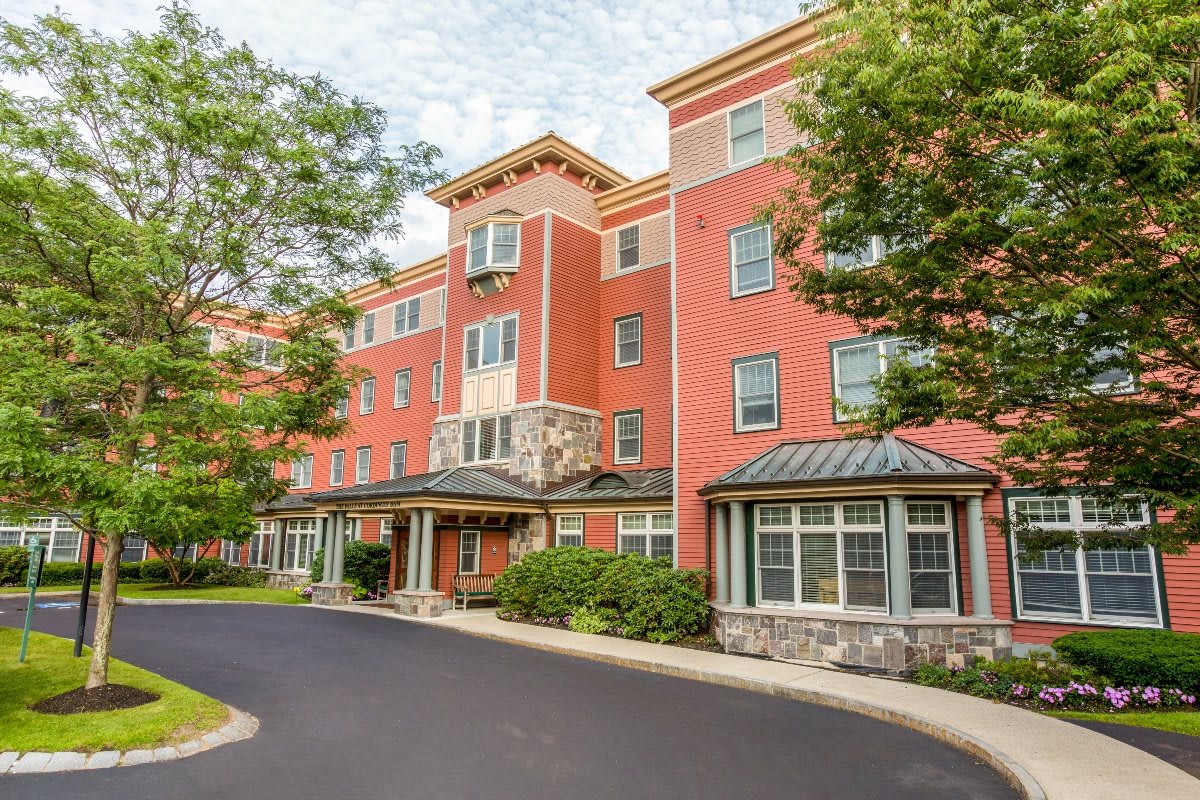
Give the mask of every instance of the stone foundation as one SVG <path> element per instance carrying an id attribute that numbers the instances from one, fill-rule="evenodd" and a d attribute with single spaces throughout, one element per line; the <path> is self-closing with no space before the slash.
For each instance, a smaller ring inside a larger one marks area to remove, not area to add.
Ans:
<path id="1" fill-rule="evenodd" d="M 289 572 L 275 570 L 271 571 L 267 571 L 266 584 L 266 588 L 283 589 L 291 589 L 298 586 L 302 586 L 310 582 L 310 575 L 306 573 Z"/>
<path id="2" fill-rule="evenodd" d="M 768 609 L 736 609 L 714 605 L 714 632 L 719 642 L 728 652 L 771 656 L 775 658 L 824 661 L 896 671 L 908 671 L 922 663 L 968 666 L 976 658 L 1001 661 L 1012 655 L 1011 622 L 963 617 L 942 617 L 906 620 L 851 613 L 844 614 Z"/>
<path id="3" fill-rule="evenodd" d="M 335 606 L 348 605 L 352 602 L 354 585 L 346 583 L 321 583 L 312 584 L 312 595 L 311 602 L 315 605 Z"/>
<path id="4" fill-rule="evenodd" d="M 438 617 L 442 614 L 444 597 L 441 591 L 401 590 L 393 594 L 389 594 L 389 598 L 394 598 L 394 613 L 405 616 L 422 617 Z"/>

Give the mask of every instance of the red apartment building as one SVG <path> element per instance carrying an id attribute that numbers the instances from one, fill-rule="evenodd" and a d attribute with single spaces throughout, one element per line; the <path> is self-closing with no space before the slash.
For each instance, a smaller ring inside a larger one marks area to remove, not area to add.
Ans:
<path id="1" fill-rule="evenodd" d="M 925 660 L 960 664 L 967 653 L 996 658 L 1074 630 L 1101 626 L 1158 627 L 1200 632 L 1200 548 L 1181 558 L 1149 549 L 1048 552 L 1024 561 L 991 521 L 1018 512 L 1044 525 L 1082 530 L 1115 522 L 1138 526 L 1153 512 L 1110 509 L 1070 489 L 1048 498 L 1024 489 L 986 465 L 995 440 L 969 424 L 941 424 L 875 440 L 848 440 L 831 398 L 863 403 L 890 359 L 926 357 L 897 342 L 861 337 L 851 322 L 799 305 L 780 283 L 770 227 L 753 222 L 754 212 L 789 178 L 764 161 L 798 142 L 780 104 L 794 90 L 788 64 L 816 43 L 814 22 L 800 18 L 649 88 L 669 113 L 670 169 L 635 181 L 550 132 L 427 193 L 447 212 L 447 253 L 399 271 L 394 286 L 364 285 L 348 295 L 365 313 L 355 330 L 341 333 L 347 360 L 371 372 L 337 412 L 350 416 L 352 431 L 290 467 L 295 490 L 260 513 L 259 532 L 248 546 L 224 548 L 225 558 L 271 569 L 275 584 L 306 580 L 313 553 L 330 543 L 317 602 L 345 602 L 340 550 L 351 537 L 389 543 L 393 552 L 390 594 L 400 614 L 440 614 L 456 574 L 494 574 L 533 549 L 575 544 L 672 558 L 678 566 L 709 570 L 717 634 L 728 650 L 901 668 Z M 822 266 L 826 256 L 814 249 L 802 255 Z M 864 243 L 867 264 L 880 243 Z"/>

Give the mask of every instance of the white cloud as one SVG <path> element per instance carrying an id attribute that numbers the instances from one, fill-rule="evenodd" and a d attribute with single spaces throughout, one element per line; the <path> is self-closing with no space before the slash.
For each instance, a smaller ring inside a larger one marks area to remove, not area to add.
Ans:
<path id="1" fill-rule="evenodd" d="M 667 166 L 666 110 L 644 94 L 645 87 L 795 17 L 796 0 L 706 0 L 662 2 L 564 0 L 553 4 L 501 4 L 476 0 L 254 0 L 193 0 L 192 6 L 206 24 L 218 28 L 229 42 L 246 41 L 258 56 L 297 72 L 325 74 L 346 93 L 362 96 L 389 111 L 388 142 L 398 144 L 424 138 L 444 150 L 442 168 L 454 175 L 552 129 L 634 178 Z M 56 0 L 61 9 L 81 24 L 114 36 L 126 29 L 152 30 L 162 0 Z M 398 264 L 413 263 L 445 247 L 445 211 L 420 196 L 409 201 L 405 213 L 406 240 L 382 245 Z M 50 0 L 5 0 L 5 18 L 23 25 L 54 7 Z"/>

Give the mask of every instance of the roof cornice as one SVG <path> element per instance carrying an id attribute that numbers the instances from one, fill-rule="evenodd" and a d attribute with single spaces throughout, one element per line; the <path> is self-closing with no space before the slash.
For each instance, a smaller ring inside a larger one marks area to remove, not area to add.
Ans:
<path id="1" fill-rule="evenodd" d="M 595 196 L 595 202 L 601 214 L 608 213 L 620 207 L 630 205 L 638 201 L 651 198 L 669 192 L 669 170 L 664 170 L 603 192 Z"/>
<path id="2" fill-rule="evenodd" d="M 759 66 L 795 52 L 817 38 L 817 26 L 829 12 L 824 8 L 776 28 L 647 88 L 649 95 L 669 108 L 679 104 L 708 87 L 725 80 L 752 71 Z"/>
<path id="3" fill-rule="evenodd" d="M 436 274 L 446 268 L 448 253 L 444 252 L 425 260 L 405 267 L 392 274 L 386 281 L 378 280 L 359 286 L 347 291 L 344 296 L 345 301 L 352 304 L 386 290 L 393 288 L 398 284 L 410 283 Z"/>
<path id="4" fill-rule="evenodd" d="M 550 131 L 542 136 L 500 156 L 426 192 L 426 196 L 445 206 L 456 207 L 459 199 L 468 195 L 479 196 L 479 189 L 485 189 L 503 181 L 506 185 L 512 183 L 520 173 L 530 168 L 539 173 L 544 162 L 556 163 L 560 173 L 570 170 L 594 186 L 607 189 L 628 183 L 630 179 L 607 164 Z"/>

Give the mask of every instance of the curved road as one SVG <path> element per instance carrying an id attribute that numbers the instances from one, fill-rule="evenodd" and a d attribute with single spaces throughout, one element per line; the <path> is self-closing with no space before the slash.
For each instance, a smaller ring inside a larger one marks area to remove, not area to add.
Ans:
<path id="1" fill-rule="evenodd" d="M 334 613 L 299 607 L 201 605 L 119 608 L 114 649 L 117 656 L 196 688 L 257 716 L 263 725 L 254 739 L 167 764 L 52 775 L 0 777 L 0 794 L 7 800 L 27 798 L 197 798 L 331 798 L 430 800 L 568 798 L 761 798 L 931 800 L 938 798 L 1012 798 L 1017 795 L 996 774 L 967 755 L 922 735 L 854 714 L 732 689 L 636 671 L 368 615 Z M 77 609 L 35 611 L 39 630 L 71 636 Z M 0 600 L 0 625 L 20 625 L 19 601 Z"/>

